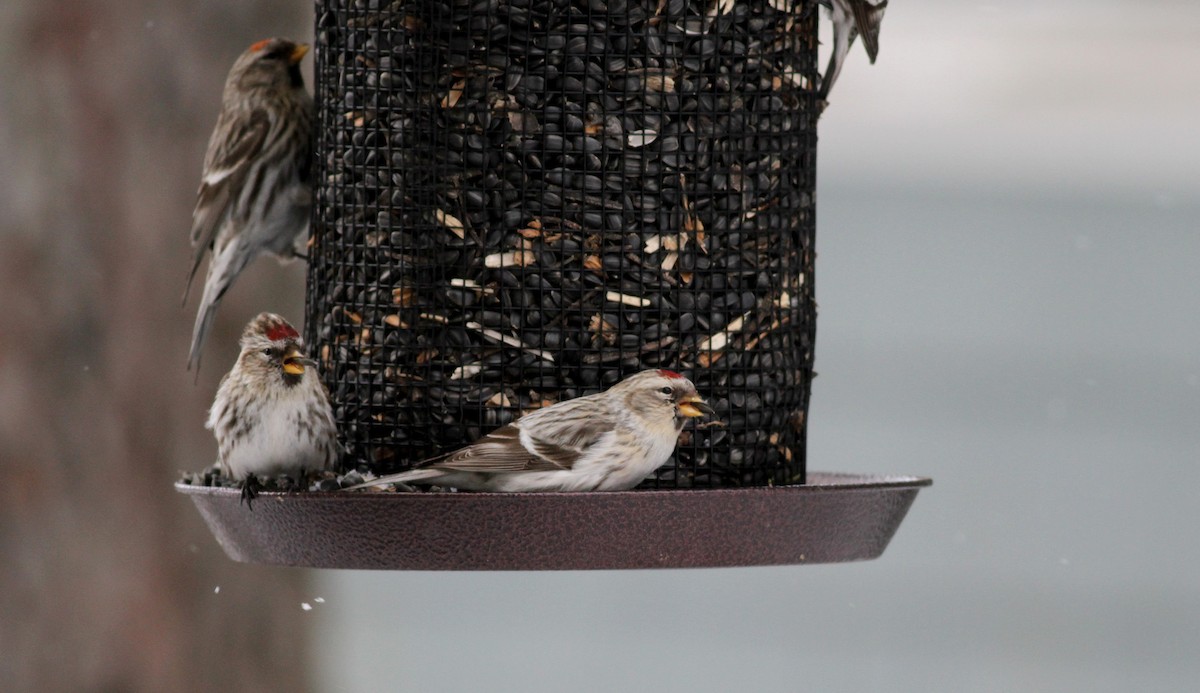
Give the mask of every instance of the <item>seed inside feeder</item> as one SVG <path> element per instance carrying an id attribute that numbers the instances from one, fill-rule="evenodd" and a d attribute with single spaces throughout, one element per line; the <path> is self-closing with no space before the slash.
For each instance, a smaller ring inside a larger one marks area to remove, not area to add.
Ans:
<path id="1" fill-rule="evenodd" d="M 675 457 L 650 483 L 666 487 L 787 483 L 801 476 L 815 313 L 812 285 L 816 97 L 815 17 L 800 0 L 501 0 L 423 4 L 324 0 L 318 3 L 316 100 L 322 112 L 316 159 L 316 213 L 309 268 L 308 339 L 320 362 L 348 453 L 345 465 L 383 474 L 462 445 L 544 404 L 596 392 L 640 369 L 669 368 L 690 376 L 726 426 L 687 430 Z"/>

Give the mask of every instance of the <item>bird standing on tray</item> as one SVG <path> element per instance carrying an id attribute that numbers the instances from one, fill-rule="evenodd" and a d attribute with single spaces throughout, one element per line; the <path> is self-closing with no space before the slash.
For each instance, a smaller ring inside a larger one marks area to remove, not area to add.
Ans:
<path id="1" fill-rule="evenodd" d="M 299 254 L 296 248 L 306 240 L 312 203 L 311 164 L 314 104 L 304 86 L 299 65 L 309 46 L 274 37 L 252 44 L 234 63 L 224 87 L 222 109 L 209 142 L 191 228 L 191 240 L 194 250 L 188 288 L 206 251 L 212 252 L 194 328 L 188 367 L 199 367 L 202 345 L 213 321 L 217 304 L 242 270 L 264 250 L 287 260 Z"/>
<path id="2" fill-rule="evenodd" d="M 306 471 L 324 470 L 333 467 L 340 450 L 332 411 L 326 390 L 319 380 L 315 362 L 304 355 L 302 341 L 296 330 L 281 316 L 263 312 L 247 325 L 241 338 L 241 351 L 232 370 L 222 380 L 205 426 L 213 431 L 218 443 L 220 468 L 226 477 L 243 482 L 243 499 L 253 499 L 258 477 L 271 477 L 286 474 L 301 479 Z"/>
<path id="3" fill-rule="evenodd" d="M 373 480 L 350 489 L 394 483 L 434 484 L 474 491 L 524 492 L 533 491 L 604 491 L 631 489 L 670 458 L 686 419 L 714 414 L 687 378 L 670 370 L 647 370 L 629 377 L 604 392 L 569 400 L 533 411 L 464 448 L 432 460 L 425 466 Z"/>
<path id="4" fill-rule="evenodd" d="M 879 49 L 878 40 L 881 24 L 888 0 L 873 5 L 865 0 L 820 0 L 821 4 L 830 8 L 833 31 L 833 43 L 829 63 L 821 80 L 819 96 L 822 101 L 827 101 L 830 92 L 839 75 L 847 54 L 856 37 L 861 34 L 870 62 L 874 64 Z"/>

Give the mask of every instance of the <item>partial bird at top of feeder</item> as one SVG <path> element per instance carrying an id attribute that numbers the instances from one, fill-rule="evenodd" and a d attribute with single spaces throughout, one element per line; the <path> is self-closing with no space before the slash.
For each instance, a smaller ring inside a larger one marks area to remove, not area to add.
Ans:
<path id="1" fill-rule="evenodd" d="M 819 0 L 820 4 L 829 8 L 833 29 L 833 45 L 829 62 L 821 81 L 819 96 L 823 108 L 827 103 L 829 94 L 839 75 L 848 53 L 856 37 L 861 34 L 864 46 L 871 64 L 875 62 L 879 47 L 878 38 L 884 14 L 888 4 L 888 0 L 873 4 L 864 0 Z"/>

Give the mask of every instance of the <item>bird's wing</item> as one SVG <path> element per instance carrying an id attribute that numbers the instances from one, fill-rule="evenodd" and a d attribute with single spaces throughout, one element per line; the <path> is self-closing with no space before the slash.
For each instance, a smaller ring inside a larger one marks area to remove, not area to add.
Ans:
<path id="1" fill-rule="evenodd" d="M 433 463 L 431 467 L 448 470 L 483 473 L 569 470 L 607 431 L 596 425 L 597 417 L 549 416 L 534 416 L 535 412 L 518 422 L 493 431 L 473 444 Z M 538 432 L 536 436 L 529 432 L 535 422 Z"/>
<path id="2" fill-rule="evenodd" d="M 221 226 L 233 196 L 241 186 L 251 164 L 261 153 L 270 128 L 270 119 L 265 110 L 256 109 L 232 128 L 228 137 L 217 136 L 226 130 L 223 122 L 219 122 L 205 156 L 204 175 L 197 196 L 191 232 L 191 242 L 193 246 L 193 259 L 187 282 L 189 288 L 204 254 L 210 249 Z"/>

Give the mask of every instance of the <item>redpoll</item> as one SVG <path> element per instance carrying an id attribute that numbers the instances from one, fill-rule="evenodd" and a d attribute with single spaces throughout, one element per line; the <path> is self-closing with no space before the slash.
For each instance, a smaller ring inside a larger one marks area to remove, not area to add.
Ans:
<path id="1" fill-rule="evenodd" d="M 397 483 L 434 484 L 475 491 L 589 491 L 626 490 L 635 486 L 670 458 L 685 420 L 714 413 L 687 378 L 670 370 L 650 370 L 635 374 L 602 393 L 571 399 L 529 413 L 511 424 L 490 433 L 468 447 L 430 461 L 426 466 L 381 478 L 351 488 Z"/>
<path id="2" fill-rule="evenodd" d="M 822 3 L 830 7 L 833 30 L 833 44 L 829 63 L 822 78 L 819 97 L 823 102 L 827 99 L 844 63 L 846 56 L 856 37 L 861 33 L 870 62 L 874 64 L 878 51 L 878 38 L 883 16 L 889 0 L 884 0 L 876 5 L 863 0 L 821 0 Z"/>
<path id="3" fill-rule="evenodd" d="M 318 377 L 315 362 L 303 355 L 301 337 L 288 322 L 278 315 L 263 312 L 247 325 L 241 338 L 241 352 L 233 369 L 222 379 L 206 425 L 213 431 L 218 443 L 220 467 L 224 475 L 243 484 L 244 496 L 252 497 L 256 476 L 271 477 L 286 474 L 301 480 L 305 472 L 328 469 L 335 463 L 339 448 L 336 427 L 327 394 Z"/>
<path id="4" fill-rule="evenodd" d="M 201 347 L 214 319 L 217 304 L 242 270 L 264 250 L 287 260 L 298 254 L 297 247 L 306 240 L 311 206 L 311 158 L 314 104 L 304 87 L 299 65 L 309 46 L 277 38 L 256 42 L 239 57 L 229 73 L 224 89 L 222 109 L 208 145 L 191 231 L 193 259 L 188 279 L 188 288 L 205 253 L 212 252 L 193 334 L 188 366 L 199 366 Z"/>

